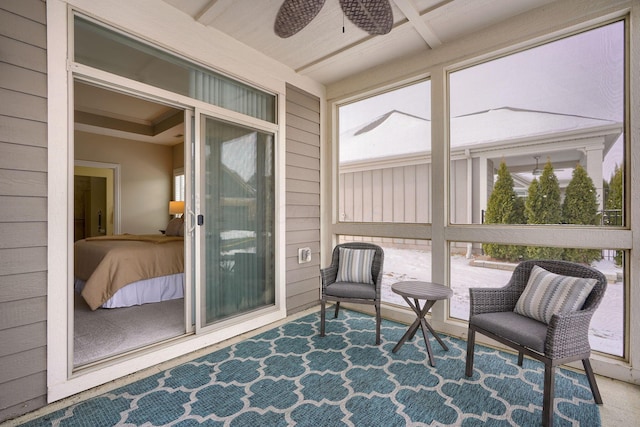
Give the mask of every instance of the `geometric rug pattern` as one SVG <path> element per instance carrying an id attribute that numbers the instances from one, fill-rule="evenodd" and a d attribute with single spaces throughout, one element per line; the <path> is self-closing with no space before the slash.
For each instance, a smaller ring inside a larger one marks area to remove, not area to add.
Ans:
<path id="1" fill-rule="evenodd" d="M 319 338 L 319 313 L 314 313 L 274 328 L 238 343 L 104 394 L 57 411 L 25 424 L 31 426 L 314 426 L 536 426 L 541 424 L 543 371 L 542 363 L 525 358 L 524 367 L 517 367 L 517 356 L 477 345 L 473 378 L 464 377 L 466 341 L 442 335 L 450 351 L 446 351 L 431 337 L 436 367 L 430 367 L 420 331 L 394 354 L 391 350 L 407 329 L 407 325 L 383 320 L 381 346 L 376 346 L 374 317 L 342 309 L 339 318 L 327 317 L 326 337 Z M 599 408 L 595 404 L 585 375 L 559 368 L 556 375 L 554 426 L 601 426 Z"/>

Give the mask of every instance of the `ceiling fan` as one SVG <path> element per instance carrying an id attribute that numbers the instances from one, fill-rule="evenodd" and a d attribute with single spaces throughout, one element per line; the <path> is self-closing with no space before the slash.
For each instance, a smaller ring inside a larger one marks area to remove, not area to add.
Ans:
<path id="1" fill-rule="evenodd" d="M 393 24 L 393 15 L 389 0 L 339 0 L 340 5 L 347 18 L 357 26 L 372 35 L 380 35 L 389 33 Z M 323 7 L 325 0 L 285 0 L 281 6 L 276 17 L 274 28 L 275 33 L 282 38 L 287 38 L 297 33 L 312 21 Z"/>

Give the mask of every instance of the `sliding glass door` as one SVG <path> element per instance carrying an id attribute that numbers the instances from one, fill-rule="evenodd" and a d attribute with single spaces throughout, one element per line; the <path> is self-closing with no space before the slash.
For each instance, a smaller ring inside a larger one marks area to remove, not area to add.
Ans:
<path id="1" fill-rule="evenodd" d="M 201 262 L 199 270 L 200 310 L 200 326 L 205 326 L 275 304 L 275 238 L 274 135 L 270 133 L 213 118 L 200 114 L 200 171 L 196 178 L 199 182 L 199 211 L 196 218 L 198 230 L 200 255 L 197 259 Z"/>

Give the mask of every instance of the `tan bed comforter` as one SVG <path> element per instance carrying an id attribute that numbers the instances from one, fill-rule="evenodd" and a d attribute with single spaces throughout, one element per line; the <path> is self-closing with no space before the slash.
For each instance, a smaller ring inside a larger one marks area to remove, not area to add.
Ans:
<path id="1" fill-rule="evenodd" d="M 93 311 L 109 299 L 121 288 L 131 283 L 141 280 L 184 272 L 184 245 L 182 237 L 176 237 L 160 235 L 120 235 L 88 238 L 75 243 L 75 277 L 87 281 L 81 294 Z"/>

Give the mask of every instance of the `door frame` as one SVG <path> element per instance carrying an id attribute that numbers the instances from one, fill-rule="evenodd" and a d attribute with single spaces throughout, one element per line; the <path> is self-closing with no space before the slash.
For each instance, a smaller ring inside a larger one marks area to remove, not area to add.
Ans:
<path id="1" fill-rule="evenodd" d="M 284 242 L 285 221 L 284 192 L 284 169 L 279 165 L 284 165 L 284 144 L 279 144 L 279 129 L 277 125 L 260 123 L 244 120 L 231 120 L 213 109 L 196 107 L 194 113 L 193 148 L 194 158 L 187 160 L 185 156 L 185 166 L 194 171 L 193 194 L 194 207 L 185 211 L 192 213 L 185 223 L 189 230 L 194 230 L 193 241 L 195 268 L 193 272 L 195 276 L 193 282 L 196 289 L 193 293 L 195 300 L 194 308 L 195 324 L 195 330 L 197 334 L 205 334 L 233 327 L 244 321 L 264 315 L 269 316 L 273 313 L 280 313 L 282 317 L 286 317 L 286 293 L 284 279 L 284 261 L 286 257 L 286 250 L 280 242 Z M 206 280 L 206 269 L 203 262 L 198 261 L 205 259 L 206 252 L 205 243 L 206 239 L 204 235 L 207 229 L 196 224 L 197 218 L 204 213 L 204 204 L 202 200 L 205 196 L 204 182 L 205 172 L 204 159 L 205 143 L 202 131 L 206 119 L 212 119 L 251 129 L 260 132 L 268 133 L 273 135 L 274 162 L 274 249 L 274 305 L 261 307 L 254 310 L 230 317 L 205 325 L 203 321 L 203 314 L 205 304 L 203 300 L 203 280 Z"/>
<path id="2" fill-rule="evenodd" d="M 47 32 L 50 36 L 47 43 L 48 117 L 47 129 L 48 151 L 48 239 L 47 262 L 47 399 L 49 403 L 138 372 L 145 371 L 150 367 L 220 343 L 265 325 L 281 320 L 286 317 L 285 240 L 285 145 L 284 133 L 279 131 L 286 123 L 285 113 L 286 89 L 284 82 L 271 89 L 277 97 L 278 124 L 265 122 L 191 98 L 124 78 L 68 60 L 68 53 L 73 57 L 72 49 L 68 50 L 68 40 L 72 40 L 73 10 L 61 2 L 47 2 Z M 274 131 L 276 141 L 276 157 L 275 161 L 276 179 L 276 305 L 270 309 L 238 318 L 219 324 L 217 329 L 205 333 L 188 335 L 121 357 L 74 371 L 72 345 L 73 308 L 70 304 L 73 294 L 73 235 L 72 230 L 74 143 L 74 105 L 73 82 L 76 78 L 103 86 L 124 90 L 133 95 L 170 104 L 189 111 L 201 108 L 221 119 Z"/>
<path id="3" fill-rule="evenodd" d="M 112 190 L 113 198 L 112 202 L 113 216 L 113 234 L 121 234 L 120 198 L 121 192 L 120 185 L 121 181 L 120 174 L 120 165 L 118 164 L 93 161 L 79 160 L 74 160 L 74 167 L 83 167 L 95 169 L 110 169 L 113 173 L 113 186 Z M 107 200 L 107 207 L 109 207 L 109 200 Z M 103 175 L 94 175 L 98 177 Z"/>

